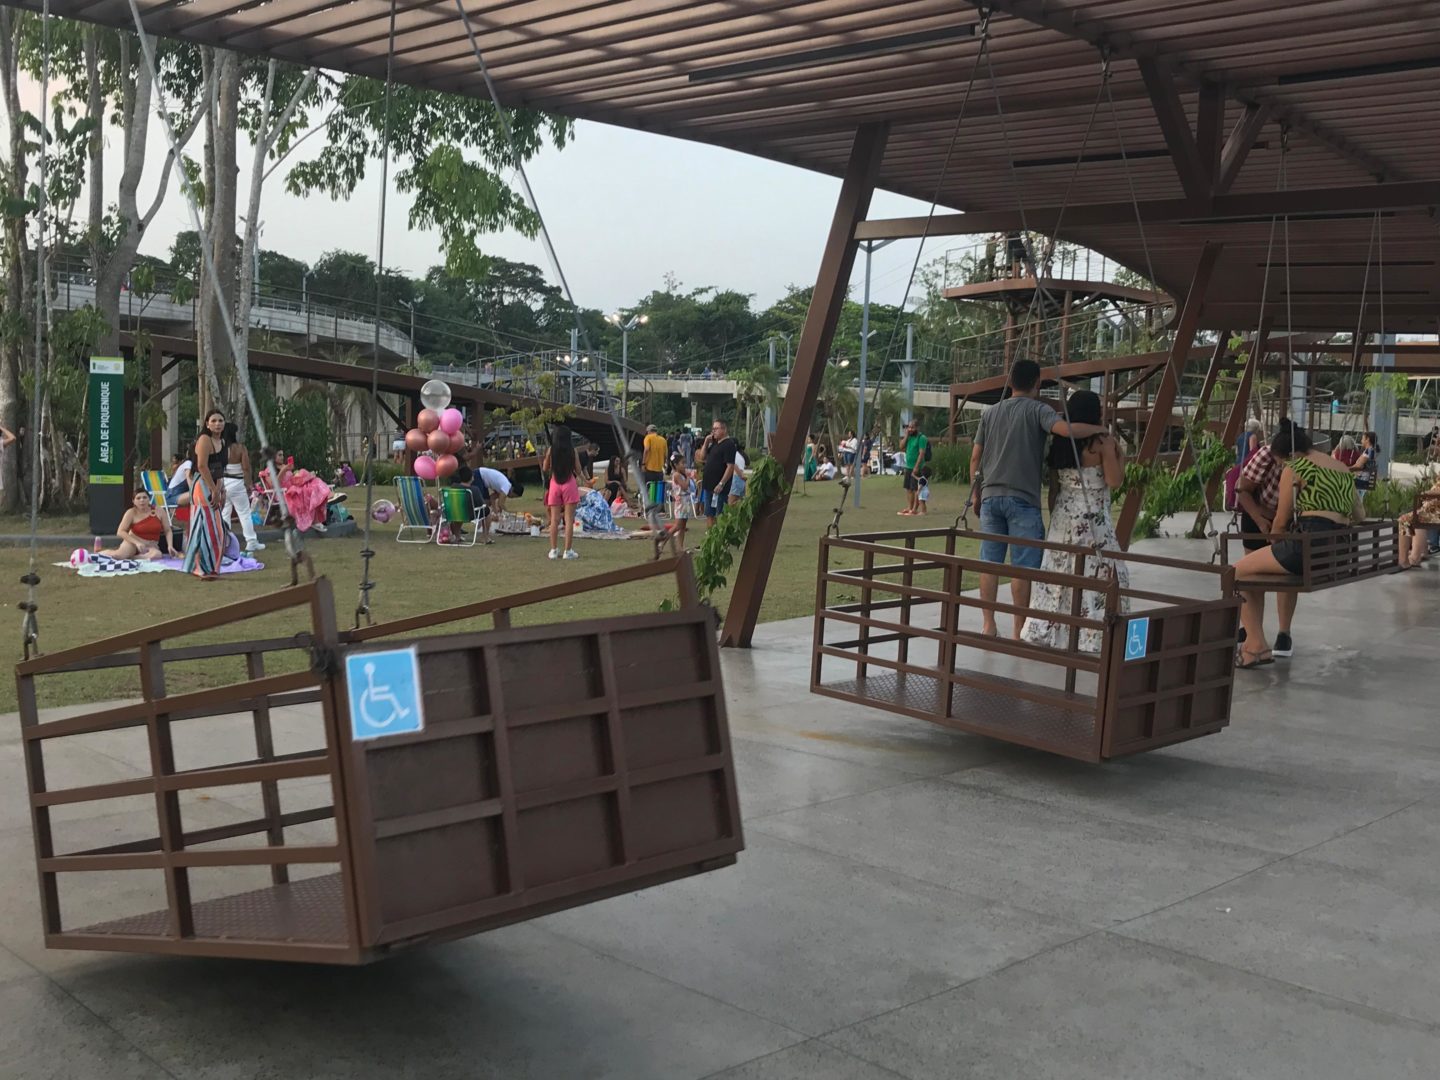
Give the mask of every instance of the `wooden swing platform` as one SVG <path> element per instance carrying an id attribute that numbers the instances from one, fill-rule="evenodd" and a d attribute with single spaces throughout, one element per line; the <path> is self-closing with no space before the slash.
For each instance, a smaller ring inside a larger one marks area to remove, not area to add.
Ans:
<path id="1" fill-rule="evenodd" d="M 456 938 L 732 864 L 743 843 L 712 609 L 698 603 L 688 555 L 347 632 L 337 632 L 331 588 L 326 578 L 27 661 L 16 668 L 46 946 L 52 947 L 358 965 L 420 943 Z M 344 661 L 377 649 L 416 649 L 424 726 L 416 732 L 360 738 L 350 711 Z M 520 628 L 509 625 L 516 608 L 671 574 L 681 600 L 677 610 Z M 134 778 L 76 787 L 51 787 L 46 759 L 128 729 L 143 729 L 151 766 Z M 39 684 L 71 673 L 123 667 L 139 669 L 140 701 L 42 720 Z M 138 796 L 154 798 L 155 835 L 76 851 L 61 844 L 67 809 L 82 804 L 90 817 L 109 801 Z M 276 615 L 307 620 L 309 629 L 284 637 L 179 645 L 177 639 L 240 629 L 251 620 Z M 187 816 L 213 789 L 230 789 L 258 812 L 247 821 L 191 828 Z M 309 747 L 277 753 L 277 729 L 301 714 L 319 716 Z M 215 724 L 254 734 L 245 759 L 215 761 Z M 194 666 L 243 668 L 244 678 L 223 686 L 181 691 Z M 419 638 L 414 632 L 483 617 L 494 627 Z M 163 904 L 136 902 L 136 876 L 163 888 L 138 889 Z M 308 794 L 311 805 L 286 806 L 289 797 Z"/>
<path id="2" fill-rule="evenodd" d="M 1086 578 L 1083 563 L 1096 555 L 1091 549 L 1040 541 L 1026 541 L 952 528 L 827 537 L 821 541 L 811 674 L 812 692 L 1093 763 L 1134 754 L 1215 733 L 1229 725 L 1240 600 L 1232 595 L 1233 570 L 1171 558 L 1108 550 L 1102 554 L 1117 561 L 1183 570 L 1210 580 L 1203 591 L 1219 594 L 1212 599 L 1190 599 Z M 966 592 L 966 575 L 996 572 L 1069 589 L 1070 609 L 1050 617 L 1069 628 L 1068 649 L 1055 649 L 980 633 L 976 616 L 983 611 L 1011 617 L 1019 608 Z M 998 565 L 956 553 L 960 542 L 994 539 L 1072 556 L 1070 573 Z M 1105 596 L 1106 616 L 1100 620 L 1081 616 L 1082 591 Z M 1100 634 L 1097 653 L 1079 649 L 1081 630 Z"/>

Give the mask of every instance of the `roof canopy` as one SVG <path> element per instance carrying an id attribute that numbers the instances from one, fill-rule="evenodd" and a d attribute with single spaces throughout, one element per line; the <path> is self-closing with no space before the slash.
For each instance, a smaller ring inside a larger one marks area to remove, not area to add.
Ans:
<path id="1" fill-rule="evenodd" d="M 1023 208 L 1129 202 L 1133 193 L 1153 218 L 1141 231 L 1131 213 L 1087 224 L 1095 216 L 1067 210 L 1060 234 L 1122 260 L 1182 296 L 1205 239 L 1226 243 L 1201 322 L 1234 331 L 1258 323 L 1262 292 L 1278 327 L 1354 329 L 1367 293 L 1364 323 L 1377 330 L 1383 283 L 1386 329 L 1435 332 L 1440 311 L 1440 236 L 1433 213 L 1440 191 L 1440 12 L 1429 0 L 994 0 L 988 62 L 978 62 L 982 5 L 951 0 L 490 0 L 465 7 L 503 101 L 724 146 L 836 175 L 842 174 L 858 124 L 890 124 L 880 186 L 960 211 L 985 211 L 982 230 L 1019 227 Z M 391 7 L 388 0 L 137 0 L 153 33 L 383 78 Z M 484 96 L 485 84 L 454 2 L 397 3 L 395 78 L 413 85 Z M 1278 188 L 1282 124 L 1289 132 L 1288 189 L 1351 189 L 1349 200 L 1310 199 L 1311 217 L 1290 220 L 1287 275 L 1284 230 L 1277 230 L 1268 290 L 1265 269 L 1275 202 L 1255 199 Z M 51 0 L 53 13 L 131 28 L 128 0 Z M 1384 265 L 1368 267 L 1377 208 L 1382 206 Z M 947 151 L 973 71 L 977 75 L 947 170 Z M 1109 95 L 1101 94 L 1101 45 L 1111 55 Z M 940 232 L 969 231 L 952 220 Z"/>

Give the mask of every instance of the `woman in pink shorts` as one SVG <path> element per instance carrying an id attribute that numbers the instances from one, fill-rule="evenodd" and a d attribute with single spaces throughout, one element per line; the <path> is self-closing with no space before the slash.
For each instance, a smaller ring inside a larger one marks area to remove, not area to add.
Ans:
<path id="1" fill-rule="evenodd" d="M 576 510 L 580 499 L 578 483 L 578 458 L 574 449 L 572 433 L 563 424 L 552 427 L 549 447 L 542 463 L 542 471 L 550 475 L 545 500 L 548 512 L 550 548 L 548 557 L 553 560 L 558 558 L 575 559 L 580 556 L 573 549 L 573 535 Z M 558 533 L 562 512 L 565 526 L 565 546 L 562 556 L 558 544 Z"/>

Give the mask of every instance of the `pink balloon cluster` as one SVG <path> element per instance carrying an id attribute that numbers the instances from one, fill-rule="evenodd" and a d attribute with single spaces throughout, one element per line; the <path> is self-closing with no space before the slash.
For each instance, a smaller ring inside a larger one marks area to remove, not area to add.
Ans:
<path id="1" fill-rule="evenodd" d="M 464 438 L 461 432 L 464 416 L 458 409 L 448 408 L 441 412 L 426 408 L 418 414 L 416 427 L 409 430 L 404 437 L 407 450 L 418 455 L 413 466 L 415 475 L 426 480 L 449 477 L 459 466 L 457 455 L 464 449 Z"/>

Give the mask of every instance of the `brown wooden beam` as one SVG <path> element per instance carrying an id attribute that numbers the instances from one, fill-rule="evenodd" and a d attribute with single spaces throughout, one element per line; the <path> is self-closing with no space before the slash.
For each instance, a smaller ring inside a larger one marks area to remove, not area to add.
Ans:
<path id="1" fill-rule="evenodd" d="M 750 645 L 784 520 L 791 486 L 803 453 L 809 420 L 814 410 L 857 252 L 854 228 L 865 219 L 876 186 L 888 136 L 888 124 L 872 124 L 857 130 L 796 354 L 790 385 L 784 398 L 770 449 L 781 466 L 782 481 L 786 490 L 757 510 L 742 557 L 721 637 L 722 646 L 746 648 Z"/>
<path id="2" fill-rule="evenodd" d="M 1221 195 L 1212 198 L 1139 201 L 1139 219 L 1146 223 L 1223 223 L 1231 219 L 1262 218 L 1285 214 L 1296 216 L 1440 207 L 1440 181 L 1431 180 Z M 1024 227 L 1018 210 L 987 211 L 866 221 L 856 227 L 856 240 L 921 238 L 1012 231 Z M 1053 230 L 1059 221 L 1069 228 L 1133 225 L 1136 221 L 1136 203 L 1126 202 L 1026 208 L 1024 218 L 1029 228 L 1042 231 Z"/>
<path id="3" fill-rule="evenodd" d="M 1270 118 L 1272 110 L 1268 104 L 1250 104 L 1229 135 L 1220 156 L 1219 166 L 1214 187 L 1214 195 L 1227 194 L 1237 178 L 1258 136 Z"/>
<path id="4" fill-rule="evenodd" d="M 1200 83 L 1195 139 L 1200 159 L 1207 181 L 1207 193 L 1213 193 L 1216 181 L 1219 175 L 1226 105 L 1225 89 L 1221 84 L 1207 80 Z"/>
<path id="5" fill-rule="evenodd" d="M 1179 376 L 1194 340 L 1204 299 L 1223 245 L 1210 241 L 1203 248 L 1175 329 L 1175 334 L 1165 369 L 1150 412 L 1137 458 L 1142 463 L 1154 461 L 1161 447 L 1179 391 Z M 1126 494 L 1116 527 L 1117 539 L 1127 549 L 1140 508 L 1143 492 L 1131 489 Z"/>
<path id="6" fill-rule="evenodd" d="M 1081 18 L 1081 7 L 1060 7 L 1045 0 L 970 0 L 978 8 L 983 2 L 991 11 L 999 11 L 1106 49 L 1115 58 L 1146 58 L 1170 74 L 1198 82 L 1213 73 L 1197 63 L 1161 53 L 1162 44 L 1145 36 L 1123 31 L 1095 17 Z M 1295 132 L 1307 135 L 1378 179 L 1404 179 L 1389 164 L 1362 149 L 1339 133 L 1310 119 L 1292 105 L 1283 105 L 1283 119 Z M 1253 96 L 1253 90 L 1246 90 L 1247 98 Z M 1236 92 L 1236 98 L 1250 104 Z"/>
<path id="7" fill-rule="evenodd" d="M 1140 58 L 1137 63 L 1182 187 L 1188 197 L 1199 200 L 1210 193 L 1210 176 L 1208 175 L 1172 74 L 1163 68 L 1153 58 Z"/>

